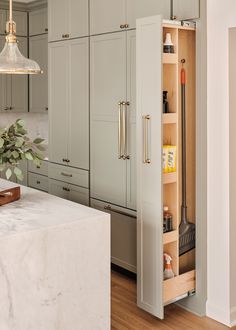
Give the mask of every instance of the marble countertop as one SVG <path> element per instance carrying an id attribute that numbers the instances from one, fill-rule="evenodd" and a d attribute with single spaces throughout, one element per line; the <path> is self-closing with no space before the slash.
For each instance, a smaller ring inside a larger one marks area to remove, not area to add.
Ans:
<path id="1" fill-rule="evenodd" d="M 17 201 L 0 207 L 0 238 L 3 236 L 14 235 L 27 232 L 29 231 L 42 230 L 46 228 L 68 224 L 86 219 L 87 221 L 91 221 L 95 218 L 101 217 L 102 218 L 107 218 L 107 214 L 88 207 L 65 200 L 30 188 L 21 186 L 21 199 Z M 5 180 L 0 179 L 0 187 L 5 187 L 12 186 L 12 183 L 10 183 Z"/>

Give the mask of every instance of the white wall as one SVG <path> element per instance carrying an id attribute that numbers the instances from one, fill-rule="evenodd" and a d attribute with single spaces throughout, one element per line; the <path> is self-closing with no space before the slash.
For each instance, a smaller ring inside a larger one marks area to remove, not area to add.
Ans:
<path id="1" fill-rule="evenodd" d="M 207 0 L 207 15 L 208 59 L 207 63 L 208 67 L 207 71 L 208 77 L 208 186 L 208 282 L 207 315 L 227 325 L 231 325 L 231 309 L 230 282 L 230 223 L 229 200 L 229 28 L 236 26 L 236 0 Z"/>
<path id="2" fill-rule="evenodd" d="M 230 187 L 230 290 L 231 294 L 230 296 L 231 318 L 231 324 L 236 325 L 236 247 L 235 249 L 236 243 L 236 177 L 235 173 L 236 157 L 236 150 L 235 146 L 236 136 L 236 95 L 236 28 L 231 28 L 229 34 L 229 133 L 230 155 L 229 159 Z"/>

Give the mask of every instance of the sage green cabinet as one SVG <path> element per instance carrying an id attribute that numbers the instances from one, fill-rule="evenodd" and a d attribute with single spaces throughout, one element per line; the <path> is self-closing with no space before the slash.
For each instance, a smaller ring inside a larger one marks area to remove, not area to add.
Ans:
<path id="1" fill-rule="evenodd" d="M 135 74 L 135 31 L 130 31 L 101 35 L 91 37 L 90 59 L 90 95 L 91 141 L 90 146 L 91 154 L 90 158 L 91 182 L 90 180 L 91 197 L 97 199 L 109 202 L 124 207 L 135 209 L 136 205 L 135 182 L 136 182 L 135 173 Z M 118 135 L 120 128 L 122 131 Z"/>
<path id="2" fill-rule="evenodd" d="M 183 20 L 196 19 L 200 17 L 200 1 L 198 0 L 173 0 L 173 14 L 176 18 L 178 20 Z"/>
<path id="3" fill-rule="evenodd" d="M 88 16 L 88 8 L 89 10 L 88 0 L 48 0 L 48 17 L 49 27 L 48 25 L 49 33 L 49 42 L 54 41 L 82 37 L 89 35 Z"/>
<path id="4" fill-rule="evenodd" d="M 48 38 L 47 34 L 43 34 L 35 36 L 29 38 L 29 54 L 30 58 L 34 59 L 40 66 L 41 70 L 43 70 L 43 74 L 37 75 L 32 75 L 29 77 L 30 85 L 29 84 L 30 92 L 30 101 L 29 112 L 40 112 L 44 113 L 48 111 Z"/>
<path id="5" fill-rule="evenodd" d="M 126 29 L 132 29 L 136 27 L 136 19 L 142 17 L 159 14 L 162 14 L 164 18 L 170 19 L 170 0 L 103 0 L 90 0 L 90 32 L 92 35 L 112 32 L 119 31 Z"/>
<path id="6" fill-rule="evenodd" d="M 56 196 L 78 203 L 88 206 L 89 204 L 89 190 L 85 188 L 70 184 L 52 179 L 49 179 L 49 193 L 55 196 Z"/>
<path id="7" fill-rule="evenodd" d="M 29 13 L 29 36 L 33 36 L 46 33 L 48 32 L 48 21 L 47 8 L 42 8 L 44 9 L 35 10 Z"/>
<path id="8" fill-rule="evenodd" d="M 0 88 L 1 94 L 0 107 L 0 111 L 13 112 L 28 112 L 28 75 L 0 75 Z M 28 53 L 28 47 L 27 38 L 22 37 L 18 37 L 19 43 L 19 48 L 23 55 L 27 57 Z M 1 35 L 0 40 L 0 48 L 3 49 L 5 42 L 5 37 Z"/>
<path id="9" fill-rule="evenodd" d="M 88 38 L 77 39 L 54 43 L 49 43 L 49 123 L 50 121 L 49 134 L 50 142 L 49 157 L 50 161 L 56 163 L 89 170 L 89 45 Z"/>

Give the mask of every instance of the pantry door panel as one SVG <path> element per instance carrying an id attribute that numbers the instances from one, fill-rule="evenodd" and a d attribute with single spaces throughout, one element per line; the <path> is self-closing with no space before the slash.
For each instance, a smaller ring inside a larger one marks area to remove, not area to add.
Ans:
<path id="1" fill-rule="evenodd" d="M 163 222 L 162 171 L 162 62 L 162 16 L 154 16 L 137 20 L 137 53 L 137 158 L 137 253 L 137 302 L 139 307 L 161 319 L 164 317 L 163 298 Z"/>

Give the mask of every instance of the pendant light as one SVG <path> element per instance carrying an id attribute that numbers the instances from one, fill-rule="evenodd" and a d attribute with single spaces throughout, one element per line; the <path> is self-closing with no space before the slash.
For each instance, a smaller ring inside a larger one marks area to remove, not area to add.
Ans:
<path id="1" fill-rule="evenodd" d="M 27 58 L 23 56 L 19 50 L 18 45 L 16 34 L 16 24 L 13 20 L 12 13 L 12 0 L 9 0 L 9 20 L 6 25 L 6 29 L 7 33 L 5 45 L 0 55 L 0 74 L 38 74 L 42 73 L 42 72 L 38 64 L 34 61 Z"/>

